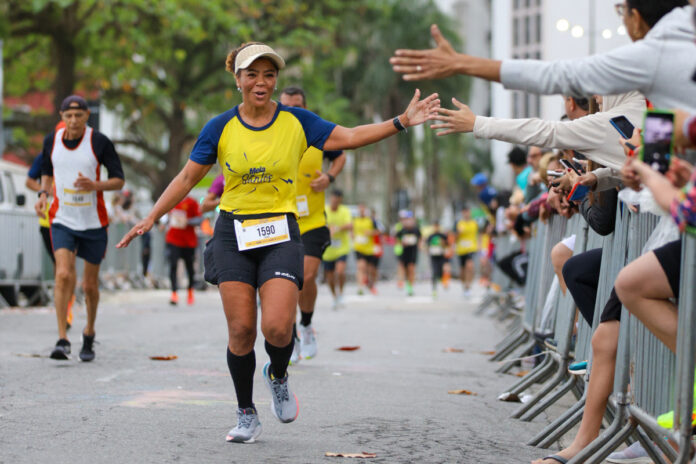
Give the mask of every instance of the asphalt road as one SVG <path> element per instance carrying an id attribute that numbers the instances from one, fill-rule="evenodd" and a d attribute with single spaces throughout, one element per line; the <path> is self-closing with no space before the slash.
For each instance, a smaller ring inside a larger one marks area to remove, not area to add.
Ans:
<path id="1" fill-rule="evenodd" d="M 216 289 L 199 293 L 195 305 L 170 307 L 166 291 L 132 291 L 103 294 L 97 325 L 96 361 L 88 364 L 77 361 L 84 311 L 78 309 L 72 333 L 73 359 L 67 362 L 54 362 L 47 357 L 56 339 L 55 316 L 50 308 L 0 311 L 0 463 L 288 463 L 347 462 L 344 458 L 324 457 L 325 452 L 373 452 L 378 456 L 364 462 L 387 463 L 524 463 L 549 453 L 523 445 L 525 441 L 548 422 L 544 416 L 529 424 L 506 418 L 518 405 L 496 401 L 497 395 L 518 378 L 494 373 L 495 367 L 481 351 L 491 350 L 503 334 L 504 325 L 473 314 L 477 298 L 463 298 L 458 287 L 432 300 L 427 284 L 417 286 L 417 297 L 407 298 L 391 283 L 384 283 L 379 296 L 359 297 L 349 288 L 346 309 L 333 311 L 326 287 L 321 289 L 315 321 L 319 346 L 318 357 L 290 367 L 290 385 L 300 400 L 300 416 L 293 424 L 282 424 L 273 418 L 260 369 L 268 359 L 260 338 L 256 347 L 255 399 L 264 430 L 257 444 L 227 444 L 223 438 L 235 422 L 236 399 L 225 361 L 226 327 Z M 177 355 L 174 361 L 151 361 L 150 355 Z M 455 388 L 473 391 L 475 396 L 447 394 Z M 357 351 L 337 351 L 340 346 L 360 346 Z M 464 352 L 444 352 L 451 347 Z"/>

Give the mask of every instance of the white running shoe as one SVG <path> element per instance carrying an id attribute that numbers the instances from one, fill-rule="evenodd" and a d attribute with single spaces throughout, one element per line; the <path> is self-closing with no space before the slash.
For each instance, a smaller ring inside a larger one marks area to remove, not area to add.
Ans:
<path id="1" fill-rule="evenodd" d="M 289 390 L 288 383 L 288 373 L 282 378 L 274 378 L 270 371 L 270 361 L 263 367 L 263 377 L 272 397 L 271 408 L 273 414 L 281 423 L 288 423 L 293 421 L 299 416 L 299 403 L 295 395 Z"/>
<path id="2" fill-rule="evenodd" d="M 259 420 L 257 411 L 253 407 L 244 409 L 240 408 L 237 410 L 238 420 L 237 426 L 230 430 L 226 438 L 226 442 L 247 443 L 253 443 L 258 438 L 262 431 L 261 424 Z"/>
<path id="3" fill-rule="evenodd" d="M 294 341 L 293 350 L 290 360 L 290 365 L 298 364 L 301 358 L 300 344 L 300 340 L 296 338 Z"/>
<path id="4" fill-rule="evenodd" d="M 607 457 L 606 461 L 611 463 L 620 464 L 652 464 L 653 462 L 646 451 L 639 442 L 634 442 L 632 445 L 620 451 L 612 453 Z"/>
<path id="5" fill-rule="evenodd" d="M 300 334 L 300 354 L 303 359 L 310 359 L 316 356 L 317 352 L 317 344 L 315 336 L 314 331 L 311 324 L 307 326 L 304 326 L 300 323 L 298 327 Z"/>

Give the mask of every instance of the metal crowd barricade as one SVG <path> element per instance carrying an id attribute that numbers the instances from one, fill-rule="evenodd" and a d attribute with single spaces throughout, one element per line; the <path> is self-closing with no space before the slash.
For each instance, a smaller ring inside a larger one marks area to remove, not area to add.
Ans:
<path id="1" fill-rule="evenodd" d="M 498 266 L 494 266 L 491 276 L 491 282 L 496 289 L 487 293 L 477 308 L 476 314 L 481 315 L 492 306 L 495 306 L 497 315 L 500 320 L 504 320 L 516 311 L 512 289 L 513 285 L 512 280 L 502 272 Z M 495 258 L 504 257 L 520 249 L 520 243 L 514 235 L 510 234 L 503 234 L 490 239 L 494 241 L 495 247 Z M 513 332 L 519 328 L 519 317 L 515 322 L 515 326 Z"/>
<path id="2" fill-rule="evenodd" d="M 552 310 L 555 321 L 553 333 L 557 343 L 556 351 L 549 352 L 547 357 L 550 361 L 554 371 L 551 377 L 532 398 L 520 406 L 511 416 L 526 421 L 530 421 L 541 413 L 567 393 L 574 389 L 576 395 L 580 396 L 577 376 L 569 374 L 567 369 L 572 357 L 570 356 L 575 318 L 575 304 L 570 294 L 562 295 L 560 289 L 556 289 L 556 294 L 549 294 L 553 304 Z M 576 214 L 568 223 L 565 229 L 569 234 L 575 233 L 576 237 L 574 249 L 574 253 L 578 254 L 586 250 L 588 225 L 580 215 Z M 546 266 L 551 266 L 550 260 Z"/>
<path id="3" fill-rule="evenodd" d="M 614 419 L 606 430 L 595 440 L 571 460 L 570 464 L 589 463 L 599 463 L 622 443 L 632 436 L 637 437 L 655 463 L 667 463 L 662 456 L 662 452 L 671 459 L 676 456 L 674 451 L 661 436 L 654 434 L 650 428 L 638 427 L 638 421 L 631 418 L 629 411 L 633 400 L 647 402 L 641 406 L 653 409 L 659 405 L 654 399 L 660 392 L 647 388 L 638 395 L 632 394 L 634 390 L 646 386 L 641 382 L 631 384 L 630 379 L 631 369 L 642 370 L 641 376 L 647 379 L 657 374 L 664 374 L 661 368 L 655 372 L 650 372 L 650 368 L 656 365 L 651 361 L 647 367 L 631 362 L 631 355 L 641 352 L 659 358 L 661 353 L 652 342 L 645 343 L 641 342 L 638 351 L 630 336 L 640 330 L 623 307 L 616 366 L 614 392 L 609 402 L 615 409 Z M 639 256 L 645 243 L 657 224 L 658 217 L 651 214 L 633 214 L 619 204 L 621 214 L 617 214 L 617 223 L 611 261 L 608 266 L 614 278 L 625 265 Z M 669 359 L 661 358 L 656 363 L 667 363 Z M 660 380 L 669 382 L 671 375 Z M 670 391 L 669 386 L 661 391 Z M 603 258 L 602 269 L 606 265 Z M 596 310 L 595 318 L 600 317 Z"/>
<path id="4" fill-rule="evenodd" d="M 535 337 L 535 330 L 540 319 L 540 310 L 548 294 L 553 280 L 554 272 L 550 262 L 551 249 L 562 239 L 565 233 L 567 222 L 565 218 L 553 215 L 547 224 L 536 222 L 536 238 L 530 240 L 528 252 L 529 260 L 525 290 L 525 308 L 522 318 L 522 346 L 513 354 L 513 360 L 530 354 L 538 342 Z M 543 362 L 505 392 L 519 394 L 533 384 L 547 379 L 553 372 L 554 363 L 549 357 L 545 357 Z M 514 366 L 516 361 L 512 360 L 500 367 L 497 371 L 503 373 L 508 371 Z M 503 360 L 504 356 L 496 359 Z"/>
<path id="5" fill-rule="evenodd" d="M 581 419 L 584 411 L 585 395 L 584 383 L 580 383 L 580 378 L 575 376 L 577 380 L 571 389 L 576 395 L 580 394 L 578 401 L 548 425 L 526 444 L 545 448 L 549 446 L 571 430 Z M 603 248 L 603 259 L 608 264 L 611 260 L 611 252 L 613 240 L 613 235 L 605 237 L 599 235 L 589 228 L 583 220 L 582 227 L 585 231 L 581 231 L 576 239 L 575 254 L 599 248 Z M 576 336 L 575 355 L 575 360 L 586 360 L 590 358 L 591 350 L 591 340 L 593 329 L 581 316 L 578 320 L 578 328 Z M 606 284 L 609 280 L 600 273 L 600 284 L 598 290 L 595 314 L 597 323 L 603 303 L 611 290 L 611 285 Z M 575 305 L 571 296 L 567 294 L 566 298 L 570 298 L 572 307 L 569 313 L 574 314 Z M 531 412 L 522 418 L 531 420 L 537 414 Z M 552 400 L 559 400 L 561 395 L 553 395 Z M 567 340 L 568 334 L 567 332 L 559 338 Z M 584 244 L 578 240 L 587 237 Z M 562 333 L 562 328 L 556 328 Z M 605 275 L 608 268 L 605 267 Z M 558 325 L 562 325 L 562 320 Z"/>

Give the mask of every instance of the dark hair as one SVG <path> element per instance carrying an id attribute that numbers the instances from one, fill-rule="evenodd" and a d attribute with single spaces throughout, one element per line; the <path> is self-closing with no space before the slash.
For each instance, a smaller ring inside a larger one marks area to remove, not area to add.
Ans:
<path id="1" fill-rule="evenodd" d="M 243 43 L 238 47 L 229 52 L 226 59 L 226 70 L 231 73 L 235 75 L 235 61 L 237 56 L 240 51 L 249 46 L 254 45 L 266 45 L 261 42 L 249 42 L 247 43 Z M 276 67 L 275 63 L 272 64 Z"/>
<path id="2" fill-rule="evenodd" d="M 331 195 L 336 196 L 342 198 L 344 195 L 342 190 L 338 189 L 334 189 L 333 191 L 332 189 Z"/>
<path id="3" fill-rule="evenodd" d="M 589 104 L 589 99 L 585 97 L 572 97 L 576 105 L 585 111 L 589 111 L 589 107 L 590 103 Z"/>
<path id="4" fill-rule="evenodd" d="M 525 166 L 527 163 L 526 159 L 527 155 L 525 151 L 519 147 L 515 146 L 508 154 L 508 163 L 517 166 Z"/>
<path id="5" fill-rule="evenodd" d="M 688 4 L 688 0 L 626 0 L 626 3 L 629 9 L 636 9 L 640 14 L 647 25 L 651 28 L 664 16 L 675 8 L 685 6 Z"/>
<path id="6" fill-rule="evenodd" d="M 305 93 L 302 88 L 295 86 L 290 86 L 288 87 L 284 88 L 280 95 L 285 94 L 290 96 L 301 95 L 302 97 L 303 105 L 307 106 L 306 105 L 306 98 Z"/>

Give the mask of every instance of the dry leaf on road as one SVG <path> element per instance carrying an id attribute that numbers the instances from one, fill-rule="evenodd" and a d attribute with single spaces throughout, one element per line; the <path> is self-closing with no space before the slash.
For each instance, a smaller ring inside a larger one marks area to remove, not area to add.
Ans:
<path id="1" fill-rule="evenodd" d="M 460 390 L 449 390 L 448 393 L 450 394 L 465 395 L 469 395 L 476 396 L 477 394 L 471 391 L 463 389 L 458 389 Z"/>
<path id="2" fill-rule="evenodd" d="M 165 356 L 150 356 L 151 361 L 152 360 L 161 361 L 166 361 L 175 360 L 179 357 L 175 355 L 167 355 Z"/>
<path id="3" fill-rule="evenodd" d="M 342 351 L 355 351 L 360 349 L 360 346 L 342 346 L 340 347 L 339 347 L 335 350 Z"/>
<path id="4" fill-rule="evenodd" d="M 443 349 L 443 352 L 452 353 L 461 353 L 465 351 L 462 349 L 450 347 L 446 347 L 448 348 Z"/>
<path id="5" fill-rule="evenodd" d="M 344 453 L 326 452 L 325 455 L 327 457 L 333 457 L 356 458 L 373 458 L 377 457 L 376 453 L 363 452 L 359 453 Z"/>
<path id="6" fill-rule="evenodd" d="M 492 350 L 490 351 L 481 351 L 482 356 L 483 355 L 492 356 L 496 354 L 496 351 Z"/>

